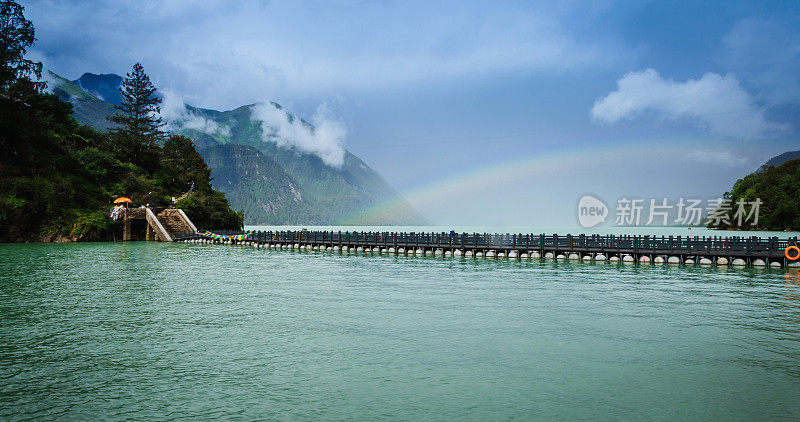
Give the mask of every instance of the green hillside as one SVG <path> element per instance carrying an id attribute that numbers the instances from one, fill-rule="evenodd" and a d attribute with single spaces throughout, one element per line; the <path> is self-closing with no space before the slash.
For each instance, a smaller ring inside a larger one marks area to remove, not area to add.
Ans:
<path id="1" fill-rule="evenodd" d="M 736 219 L 734 213 L 738 208 L 736 204 L 741 200 L 751 202 L 760 199 L 762 203 L 759 209 L 758 225 L 754 226 L 746 224 L 741 228 L 756 230 L 783 230 L 800 231 L 800 159 L 792 159 L 778 166 L 772 166 L 766 165 L 757 171 L 746 176 L 735 183 L 731 191 L 726 194 L 731 200 L 733 210 L 727 214 L 733 224 Z M 732 225 L 724 225 L 719 228 L 736 228 Z"/>

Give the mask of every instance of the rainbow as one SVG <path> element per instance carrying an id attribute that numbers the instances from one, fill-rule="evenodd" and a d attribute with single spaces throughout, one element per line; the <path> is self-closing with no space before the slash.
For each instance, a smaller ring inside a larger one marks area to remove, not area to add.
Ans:
<path id="1" fill-rule="evenodd" d="M 573 166 L 604 162 L 652 159 L 660 154 L 673 154 L 677 151 L 684 152 L 696 147 L 696 142 L 670 139 L 655 144 L 641 141 L 616 144 L 611 147 L 607 144 L 573 147 L 558 150 L 538 151 L 526 156 L 491 165 L 469 169 L 465 172 L 451 175 L 414 188 L 390 199 L 378 202 L 365 209 L 358 210 L 340 219 L 335 225 L 356 225 L 365 220 L 388 214 L 409 202 L 417 206 L 436 202 L 448 197 L 482 188 L 504 184 L 553 170 L 568 169 Z"/>

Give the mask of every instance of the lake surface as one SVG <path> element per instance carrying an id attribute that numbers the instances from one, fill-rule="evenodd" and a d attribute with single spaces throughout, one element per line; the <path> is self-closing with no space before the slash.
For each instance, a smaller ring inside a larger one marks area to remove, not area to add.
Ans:
<path id="1" fill-rule="evenodd" d="M 482 420 L 517 419 L 570 420 L 711 420 L 797 420 L 800 416 L 800 274 L 797 270 L 743 269 L 373 255 L 282 251 L 211 245 L 133 242 L 85 244 L 0 244 L 0 419 L 118 419 L 165 420 L 221 417 L 237 419 Z"/>

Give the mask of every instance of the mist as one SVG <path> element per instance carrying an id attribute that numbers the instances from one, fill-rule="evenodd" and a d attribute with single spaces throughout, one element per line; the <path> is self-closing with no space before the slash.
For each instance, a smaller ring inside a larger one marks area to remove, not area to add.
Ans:
<path id="1" fill-rule="evenodd" d="M 267 142 L 273 142 L 282 147 L 294 148 L 299 151 L 313 154 L 317 156 L 327 165 L 334 168 L 340 168 L 344 164 L 345 150 L 343 145 L 347 132 L 343 124 L 330 117 L 330 113 L 327 107 L 323 105 L 318 108 L 311 120 L 310 124 L 296 116 L 287 112 L 272 102 L 254 105 L 251 110 L 251 117 L 261 121 L 262 131 L 262 141 Z"/>
<path id="2" fill-rule="evenodd" d="M 226 126 L 220 126 L 218 123 L 196 114 L 188 109 L 182 97 L 177 93 L 171 90 L 159 91 L 162 95 L 161 116 L 166 123 L 168 130 L 183 129 L 189 129 L 194 130 L 211 135 L 217 135 L 230 136 L 230 128 Z"/>

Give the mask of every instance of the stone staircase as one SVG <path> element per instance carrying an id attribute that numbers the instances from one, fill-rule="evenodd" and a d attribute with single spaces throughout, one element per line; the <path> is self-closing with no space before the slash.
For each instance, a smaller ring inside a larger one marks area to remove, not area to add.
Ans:
<path id="1" fill-rule="evenodd" d="M 161 241 L 168 242 L 173 241 L 169 233 L 168 233 L 154 213 L 150 208 L 145 209 L 146 215 L 146 219 L 149 225 L 147 231 L 146 240 L 150 240 L 151 234 L 154 234 L 157 239 Z"/>
<path id="2" fill-rule="evenodd" d="M 151 208 L 138 208 L 136 209 L 126 209 L 123 214 L 124 222 L 123 240 L 127 241 L 136 238 L 141 239 L 140 235 L 133 235 L 131 224 L 131 220 L 146 220 L 147 224 L 145 230 L 144 240 L 155 240 L 171 242 L 176 234 L 190 232 L 197 232 L 196 228 L 183 211 L 179 209 L 165 209 L 156 215 Z"/>
<path id="3" fill-rule="evenodd" d="M 158 214 L 158 219 L 165 230 L 171 237 L 179 233 L 192 232 L 197 232 L 196 228 L 181 209 L 166 209 Z"/>

